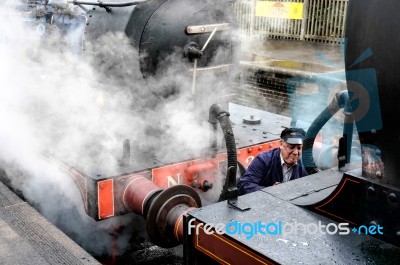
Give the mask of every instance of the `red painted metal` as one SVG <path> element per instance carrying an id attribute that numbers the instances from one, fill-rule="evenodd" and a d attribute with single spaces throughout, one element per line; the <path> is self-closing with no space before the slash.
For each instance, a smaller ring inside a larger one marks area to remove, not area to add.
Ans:
<path id="1" fill-rule="evenodd" d="M 114 190 L 113 179 L 106 179 L 108 180 L 103 180 L 98 182 L 97 184 L 98 190 L 98 217 L 99 219 L 103 219 L 114 216 Z"/>
<path id="2" fill-rule="evenodd" d="M 215 156 L 214 158 L 193 160 L 169 165 L 162 167 L 152 169 L 152 181 L 158 186 L 162 188 L 167 188 L 178 184 L 182 184 L 192 186 L 194 182 L 201 183 L 206 180 L 213 184 L 216 180 L 217 173 L 220 169 L 221 162 L 226 161 L 226 153 L 222 153 Z M 260 153 L 279 146 L 280 144 L 280 139 L 268 142 L 243 148 L 237 150 L 237 160 L 247 168 L 253 158 Z"/>
<path id="3" fill-rule="evenodd" d="M 238 149 L 237 152 L 237 159 L 243 166 L 247 168 L 251 162 L 258 154 L 266 151 L 280 146 L 280 139 L 256 145 Z"/>

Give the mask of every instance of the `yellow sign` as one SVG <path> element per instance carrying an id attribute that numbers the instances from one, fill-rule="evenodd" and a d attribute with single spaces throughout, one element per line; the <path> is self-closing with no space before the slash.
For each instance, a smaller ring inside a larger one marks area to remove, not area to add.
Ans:
<path id="1" fill-rule="evenodd" d="M 262 1 L 257 1 L 256 6 L 256 16 L 276 18 L 298 19 L 302 19 L 303 9 L 303 3 L 291 2 L 282 2 Z"/>

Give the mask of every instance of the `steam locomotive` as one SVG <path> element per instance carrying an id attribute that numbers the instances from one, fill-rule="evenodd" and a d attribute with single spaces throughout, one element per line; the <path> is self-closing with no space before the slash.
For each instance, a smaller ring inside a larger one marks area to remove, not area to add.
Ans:
<path id="1" fill-rule="evenodd" d="M 104 59 L 99 42 L 106 32 L 123 32 L 135 49 L 135 68 L 144 81 L 138 80 L 141 89 L 146 90 L 158 100 L 166 100 L 177 95 L 187 95 L 202 109 L 197 117 L 206 117 L 210 126 L 210 145 L 199 155 L 178 149 L 173 151 L 177 156 L 160 158 L 150 152 L 146 152 L 140 161 L 128 138 L 120 144 L 122 152 L 114 158 L 118 166 L 105 170 L 95 162 L 89 165 L 81 163 L 83 157 L 71 159 L 49 152 L 42 154 L 46 159 L 58 166 L 74 180 L 82 197 L 83 207 L 87 215 L 98 221 L 115 218 L 132 212 L 144 217 L 150 240 L 161 247 L 173 247 L 183 243 L 185 264 L 219 263 L 228 264 L 253 264 L 332 263 L 363 262 L 378 259 L 372 252 L 374 248 L 380 248 L 387 263 L 387 253 L 398 253 L 399 239 L 398 207 L 399 185 L 396 163 L 400 159 L 396 148 L 399 144 L 395 118 L 391 115 L 396 112 L 396 76 L 393 72 L 397 57 L 390 52 L 395 50 L 396 41 L 388 42 L 386 36 L 396 36 L 396 21 L 399 5 L 394 0 L 379 4 L 372 1 L 350 1 L 347 23 L 346 76 L 348 90 L 337 94 L 308 128 L 303 154 L 310 176 L 239 197 L 236 188 L 236 180 L 254 156 L 263 151 L 279 146 L 278 131 L 292 123 L 289 118 L 232 105 L 227 109 L 231 91 L 223 88 L 229 85 L 236 70 L 237 56 L 235 52 L 238 46 L 234 34 L 236 27 L 230 1 L 196 1 L 168 0 L 91 2 L 74 0 L 65 2 L 31 0 L 21 7 L 32 11 L 29 21 L 44 36 L 55 30 L 65 37 L 72 34 L 72 42 L 66 46 L 84 57 L 95 53 L 94 65 Z M 345 223 L 357 232 L 343 236 L 331 233 L 303 233 L 247 239 L 248 231 L 217 234 L 215 224 L 232 222 L 256 224 L 259 220 L 275 223 L 296 220 L 304 225 L 316 222 L 325 226 L 336 227 L 331 221 Z M 315 146 L 318 134 L 335 113 L 345 109 L 345 118 L 337 155 L 338 167 L 320 171 L 315 160 Z M 350 163 L 354 132 L 359 138 L 362 162 Z M 166 73 L 177 77 L 184 85 L 168 84 L 164 86 L 157 84 Z M 104 75 L 111 74 L 119 65 L 111 62 L 108 67 L 97 70 Z M 151 127 L 148 133 L 163 137 L 161 131 Z M 201 207 L 208 198 L 211 205 Z M 210 93 L 214 95 L 211 101 L 205 96 Z M 310 257 L 308 253 L 315 253 L 316 257 Z M 366 29 L 372 34 L 365 36 Z M 223 135 L 224 142 L 218 144 Z"/>
<path id="2" fill-rule="evenodd" d="M 232 95 L 230 83 L 235 72 L 237 41 L 235 36 L 236 24 L 231 9 L 233 4 L 229 1 L 170 1 L 162 0 L 119 2 L 114 0 L 106 2 L 70 1 L 48 1 L 28 0 L 14 6 L 22 14 L 21 21 L 40 36 L 40 46 L 43 50 L 63 55 L 60 60 L 68 60 L 70 53 L 91 65 L 101 81 L 96 84 L 99 94 L 95 101 L 85 103 L 85 105 L 96 105 L 92 110 L 99 114 L 99 123 L 89 123 L 89 127 L 101 126 L 108 110 L 121 102 L 125 102 L 129 115 L 137 115 L 153 108 L 160 108 L 160 103 L 175 104 L 181 98 L 186 99 L 185 105 L 192 106 L 194 124 L 205 121 L 207 126 L 200 131 L 212 134 L 210 144 L 202 144 L 202 149 L 196 154 L 184 147 L 176 146 L 171 150 L 166 147 L 147 144 L 142 146 L 128 138 L 119 138 L 120 142 L 111 149 L 104 148 L 103 141 L 107 136 L 109 128 L 106 128 L 81 145 L 67 141 L 74 153 L 67 151 L 53 142 L 41 154 L 49 164 L 54 164 L 74 180 L 82 200 L 82 207 L 88 216 L 98 221 L 133 213 L 145 217 L 148 236 L 160 246 L 169 247 L 178 245 L 182 237 L 182 214 L 189 209 L 202 206 L 201 196 L 214 203 L 221 196 L 220 171 L 226 171 L 226 164 L 236 167 L 236 148 L 228 113 L 225 109 Z M 164 129 L 169 129 L 169 123 L 161 130 L 155 123 L 162 122 L 154 118 L 154 123 L 141 124 L 146 137 L 159 140 L 166 137 Z M 1 178 L 21 195 L 29 200 L 22 190 L 29 177 L 18 179 L 3 173 Z M 243 149 L 243 159 L 256 154 L 261 150 L 272 147 L 275 143 L 247 150 L 248 144 L 239 146 Z M 217 145 L 221 132 L 216 129 L 220 121 L 229 149 L 228 155 Z M 125 123 L 115 131 L 128 131 L 127 136 L 137 138 L 128 128 L 137 131 L 136 126 Z M 44 60 L 40 50 L 33 55 L 37 61 Z M 176 19 L 176 10 L 180 10 L 180 19 Z M 61 136 L 49 134 L 46 139 Z M 179 232 L 171 232 L 171 227 L 176 227 Z M 38 106 L 38 115 L 44 110 Z M 115 94 L 122 96 L 115 101 Z M 111 57 L 107 52 L 116 52 Z M 69 128 L 63 124 L 60 128 Z M 118 113 L 122 109 L 117 106 Z M 178 111 L 185 112 L 185 108 Z"/>

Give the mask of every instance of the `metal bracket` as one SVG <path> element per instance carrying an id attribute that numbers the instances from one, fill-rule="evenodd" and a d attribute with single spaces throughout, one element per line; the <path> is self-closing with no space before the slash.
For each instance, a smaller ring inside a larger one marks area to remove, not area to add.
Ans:
<path id="1" fill-rule="evenodd" d="M 232 207 L 237 210 L 244 211 L 251 209 L 250 207 L 244 204 L 239 202 L 238 198 L 234 199 L 228 199 L 228 205 Z"/>
<path id="2" fill-rule="evenodd" d="M 187 26 L 186 31 L 187 34 L 191 34 L 206 33 L 212 32 L 216 27 L 217 31 L 229 30 L 229 23 L 221 23 L 219 24 L 215 24 L 199 25 Z"/>
<path id="3" fill-rule="evenodd" d="M 228 205 L 232 207 L 237 210 L 244 211 L 248 210 L 251 208 L 249 206 L 242 204 L 244 203 L 239 203 L 238 192 L 236 185 L 236 181 L 232 182 L 229 182 L 228 185 L 229 185 L 227 189 L 228 199 L 227 201 Z M 228 170 L 227 178 L 232 181 L 232 177 L 235 181 L 236 179 L 236 167 L 229 167 Z"/>
<path id="4" fill-rule="evenodd" d="M 344 167 L 346 165 L 347 161 L 347 146 L 346 135 L 345 135 L 339 139 L 339 147 L 337 156 L 338 160 L 338 167 L 339 169 Z"/>

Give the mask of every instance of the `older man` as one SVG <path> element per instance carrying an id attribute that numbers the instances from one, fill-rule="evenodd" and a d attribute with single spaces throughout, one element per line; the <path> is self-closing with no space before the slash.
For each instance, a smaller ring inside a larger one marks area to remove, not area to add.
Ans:
<path id="1" fill-rule="evenodd" d="M 303 177 L 308 175 L 300 158 L 301 157 L 303 140 L 305 136 L 304 130 L 299 128 L 285 128 L 281 133 L 280 147 L 266 151 L 256 156 L 250 164 L 245 173 L 240 179 L 237 186 L 238 186 L 239 194 L 241 195 L 256 191 L 265 187 L 275 185 L 284 182 Z"/>

